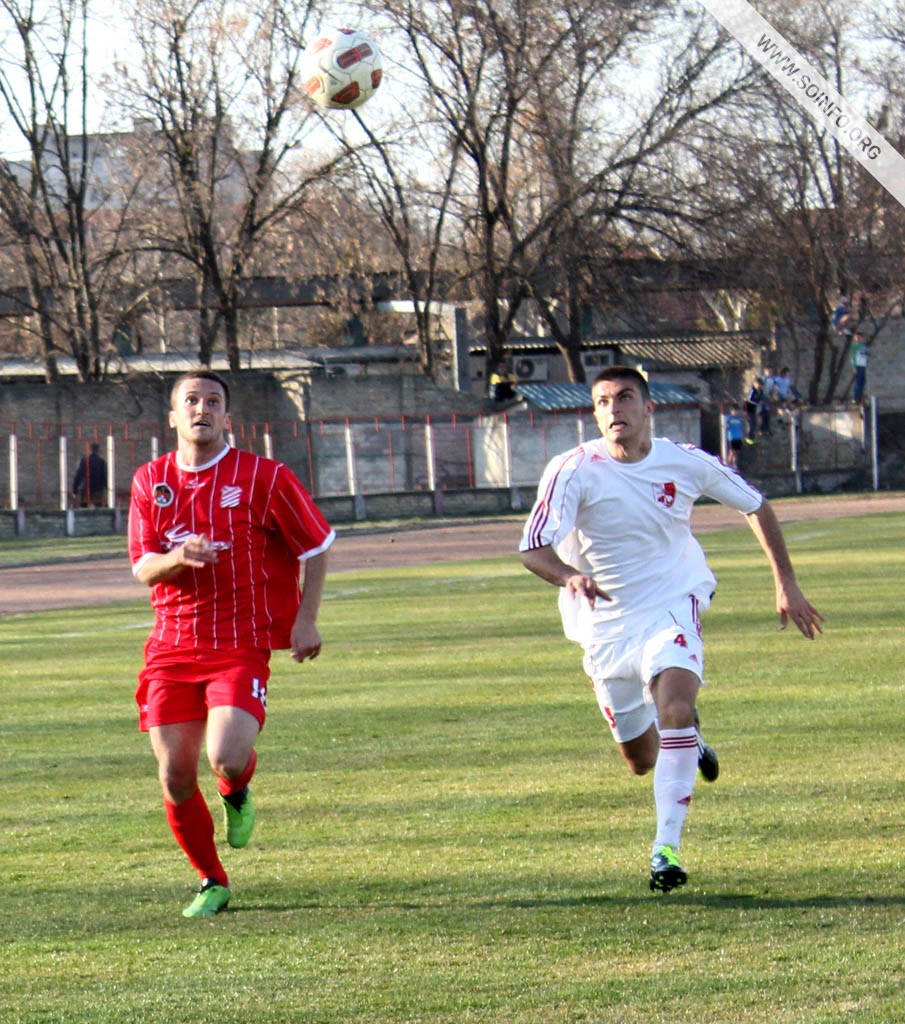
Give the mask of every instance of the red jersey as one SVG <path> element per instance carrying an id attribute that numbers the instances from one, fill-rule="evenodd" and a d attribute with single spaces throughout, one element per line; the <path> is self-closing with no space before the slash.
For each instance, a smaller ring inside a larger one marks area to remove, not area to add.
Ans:
<path id="1" fill-rule="evenodd" d="M 134 573 L 148 556 L 169 551 L 192 535 L 204 534 L 223 546 L 216 564 L 197 569 L 186 567 L 176 578 L 153 585 L 150 596 L 156 619 L 151 637 L 161 643 L 186 648 L 254 648 L 270 650 L 290 647 L 290 633 L 300 601 L 299 580 L 300 561 L 327 550 L 336 536 L 298 478 L 282 463 L 228 447 L 214 461 L 197 469 L 181 466 L 174 451 L 140 467 L 133 476 L 128 531 L 129 553 Z"/>

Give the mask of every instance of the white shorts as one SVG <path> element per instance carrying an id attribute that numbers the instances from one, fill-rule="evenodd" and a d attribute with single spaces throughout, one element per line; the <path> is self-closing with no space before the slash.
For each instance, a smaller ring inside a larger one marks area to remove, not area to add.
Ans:
<path id="1" fill-rule="evenodd" d="M 650 682 L 667 668 L 682 668 L 694 673 L 704 684 L 704 656 L 700 617 L 700 604 L 696 598 L 690 596 L 686 601 L 661 617 L 647 631 L 611 644 L 596 644 L 586 650 L 583 663 L 595 691 L 596 698 L 617 742 L 628 742 L 644 734 L 656 720 L 656 713 L 649 687 Z"/>

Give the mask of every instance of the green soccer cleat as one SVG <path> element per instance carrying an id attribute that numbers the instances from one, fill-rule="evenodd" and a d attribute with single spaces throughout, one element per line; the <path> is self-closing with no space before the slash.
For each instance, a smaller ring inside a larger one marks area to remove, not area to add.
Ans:
<path id="1" fill-rule="evenodd" d="M 237 808 L 235 804 L 237 794 L 231 797 L 220 794 L 220 798 L 223 805 L 227 842 L 232 848 L 242 848 L 247 845 L 251 837 L 255 823 L 255 809 L 250 791 L 246 788 L 243 799 Z"/>
<path id="2" fill-rule="evenodd" d="M 212 917 L 226 908 L 230 898 L 230 889 L 218 884 L 210 879 L 205 879 L 191 904 L 182 911 L 182 915 L 187 918 L 206 917 Z"/>
<path id="3" fill-rule="evenodd" d="M 668 893 L 675 888 L 685 885 L 687 879 L 687 873 L 680 865 L 676 850 L 667 845 L 660 845 L 654 849 L 651 859 L 650 886 L 651 891 L 660 891 Z"/>

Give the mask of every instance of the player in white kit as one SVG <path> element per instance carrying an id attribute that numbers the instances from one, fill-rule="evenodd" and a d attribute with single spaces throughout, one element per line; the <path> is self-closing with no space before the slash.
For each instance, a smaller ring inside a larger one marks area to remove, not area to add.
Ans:
<path id="1" fill-rule="evenodd" d="M 682 831 L 701 759 L 712 757 L 710 777 L 715 777 L 715 758 L 700 738 L 694 702 L 704 678 L 704 657 L 699 615 L 709 605 L 716 583 L 690 525 L 695 500 L 705 495 L 743 513 L 768 558 L 774 577 L 777 610 L 783 628 L 790 619 L 807 639 L 815 639 L 823 619 L 799 589 L 779 523 L 768 501 L 735 471 L 701 449 L 651 436 L 653 408 L 645 376 L 631 367 L 610 367 L 599 374 L 591 387 L 595 418 L 602 435 L 550 461 L 539 484 L 537 500 L 524 529 L 519 551 L 526 568 L 560 588 L 559 602 L 565 634 L 584 649 L 584 668 L 594 687 L 598 703 L 631 770 L 638 775 L 653 771 L 657 826 L 651 857 L 650 888 L 667 892 L 688 880 L 678 856 Z"/>

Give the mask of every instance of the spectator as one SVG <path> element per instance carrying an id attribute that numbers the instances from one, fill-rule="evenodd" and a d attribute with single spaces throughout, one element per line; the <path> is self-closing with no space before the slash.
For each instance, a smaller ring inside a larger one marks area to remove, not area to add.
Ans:
<path id="1" fill-rule="evenodd" d="M 841 332 L 844 328 L 850 313 L 849 297 L 845 294 L 840 294 L 839 301 L 833 312 L 832 321 L 834 329 Z"/>
<path id="2" fill-rule="evenodd" d="M 794 385 L 789 366 L 783 366 L 779 374 L 772 378 L 773 391 L 780 406 L 786 408 L 793 406 L 800 401 L 800 395 Z"/>
<path id="3" fill-rule="evenodd" d="M 854 370 L 853 399 L 854 403 L 858 405 L 862 404 L 869 358 L 870 343 L 865 340 L 864 336 L 861 332 L 855 331 L 853 338 L 850 354 L 851 363 Z"/>
<path id="4" fill-rule="evenodd" d="M 489 395 L 494 402 L 504 402 L 516 398 L 515 386 L 517 379 L 508 367 L 506 360 L 501 360 L 489 377 Z"/>
<path id="5" fill-rule="evenodd" d="M 739 453 L 745 436 L 745 420 L 740 413 L 738 403 L 733 403 L 728 414 L 724 417 L 727 444 L 726 451 L 726 463 L 733 468 L 738 468 Z"/>
<path id="6" fill-rule="evenodd" d="M 763 378 L 756 377 L 745 399 L 745 410 L 748 423 L 748 435 L 746 439 L 748 444 L 755 444 L 758 427 L 758 420 L 764 396 Z"/>
<path id="7" fill-rule="evenodd" d="M 107 482 L 107 463 L 99 452 L 99 444 L 95 442 L 90 445 L 89 453 L 81 458 L 77 466 L 73 480 L 72 489 L 74 500 L 83 507 L 102 507 L 104 502 L 104 493 Z"/>

